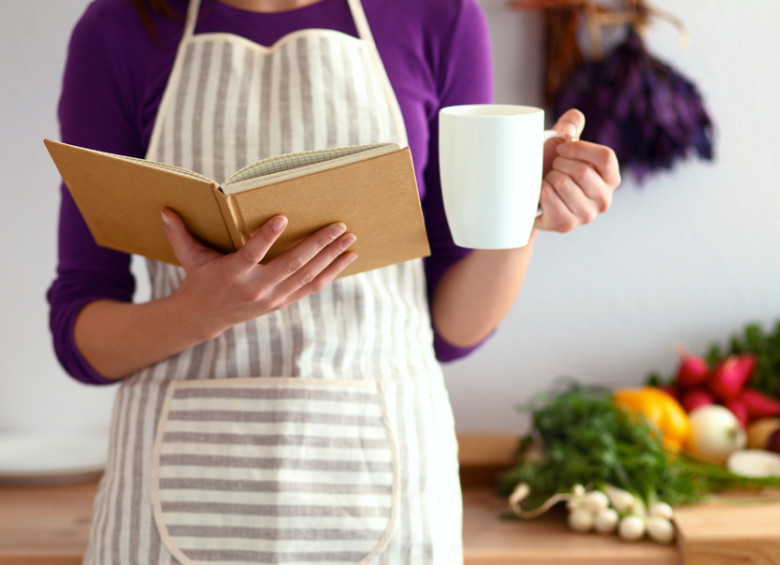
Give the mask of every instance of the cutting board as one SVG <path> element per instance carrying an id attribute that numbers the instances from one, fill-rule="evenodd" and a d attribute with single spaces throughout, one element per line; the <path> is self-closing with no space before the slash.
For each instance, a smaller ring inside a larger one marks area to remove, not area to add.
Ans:
<path id="1" fill-rule="evenodd" d="M 683 555 L 685 565 L 780 565 L 780 491 L 749 495 L 736 493 L 717 497 L 712 501 L 687 506 L 676 509 L 676 523 L 678 527 L 678 546 Z"/>

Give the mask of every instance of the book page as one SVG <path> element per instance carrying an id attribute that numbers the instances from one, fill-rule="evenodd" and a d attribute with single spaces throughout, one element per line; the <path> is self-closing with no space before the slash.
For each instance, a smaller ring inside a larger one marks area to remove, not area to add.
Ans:
<path id="1" fill-rule="evenodd" d="M 225 194 L 231 194 L 277 182 L 285 178 L 323 170 L 400 149 L 396 143 L 379 143 L 367 145 L 353 146 L 311 151 L 277 156 L 262 160 L 246 167 L 233 174 L 222 184 L 221 188 Z"/>

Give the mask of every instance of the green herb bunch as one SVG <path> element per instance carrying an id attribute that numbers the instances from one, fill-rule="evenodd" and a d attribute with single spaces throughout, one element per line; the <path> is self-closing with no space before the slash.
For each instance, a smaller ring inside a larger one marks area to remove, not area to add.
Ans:
<path id="1" fill-rule="evenodd" d="M 666 451 L 660 441 L 660 435 L 649 421 L 627 413 L 613 402 L 610 389 L 569 383 L 559 389 L 539 395 L 528 404 L 518 407 L 519 411 L 530 412 L 532 419 L 532 431 L 519 439 L 517 464 L 501 477 L 498 488 L 502 494 L 509 495 L 519 483 L 526 483 L 531 489 L 526 503 L 528 508 L 535 508 L 554 495 L 567 492 L 576 484 L 595 487 L 607 484 L 619 487 L 632 493 L 648 505 L 659 499 L 674 505 L 698 501 L 713 492 L 737 486 L 746 487 L 780 486 L 780 479 L 749 479 L 735 475 L 720 467 L 695 462 L 683 456 Z"/>

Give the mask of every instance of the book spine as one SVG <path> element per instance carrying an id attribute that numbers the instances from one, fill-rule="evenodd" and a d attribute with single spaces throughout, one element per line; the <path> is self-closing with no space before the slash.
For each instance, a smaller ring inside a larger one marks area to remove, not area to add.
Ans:
<path id="1" fill-rule="evenodd" d="M 226 196 L 219 188 L 215 188 L 215 198 L 219 206 L 220 211 L 228 231 L 235 251 L 238 250 L 246 243 L 247 237 L 245 233 L 242 216 L 236 211 L 230 196 Z"/>

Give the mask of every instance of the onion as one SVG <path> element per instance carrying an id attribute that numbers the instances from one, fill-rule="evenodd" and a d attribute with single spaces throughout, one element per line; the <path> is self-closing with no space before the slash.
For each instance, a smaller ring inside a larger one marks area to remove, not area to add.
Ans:
<path id="1" fill-rule="evenodd" d="M 588 532 L 592 530 L 594 525 L 594 518 L 593 513 L 586 509 L 582 508 L 578 508 L 569 513 L 567 521 L 571 529 L 578 532 Z"/>
<path id="2" fill-rule="evenodd" d="M 606 494 L 598 490 L 594 490 L 584 495 L 583 499 L 584 507 L 594 513 L 597 513 L 609 507 L 609 500 Z"/>
<path id="3" fill-rule="evenodd" d="M 594 527 L 597 532 L 601 534 L 611 534 L 616 530 L 619 520 L 619 515 L 613 508 L 605 508 L 596 515 L 594 521 Z"/>
<path id="4" fill-rule="evenodd" d="M 780 454 L 774 453 L 769 451 L 756 449 L 745 449 L 733 452 L 729 457 L 727 463 L 727 468 L 732 472 L 739 475 L 747 477 L 759 477 L 780 476 Z"/>
<path id="5" fill-rule="evenodd" d="M 603 488 L 612 506 L 620 513 L 630 513 L 635 511 L 640 505 L 633 494 L 625 490 L 606 484 Z"/>
<path id="6" fill-rule="evenodd" d="M 668 520 L 672 519 L 674 513 L 672 507 L 668 504 L 664 502 L 656 502 L 651 504 L 648 510 L 648 514 L 651 516 L 663 518 Z"/>
<path id="7" fill-rule="evenodd" d="M 618 528 L 618 533 L 621 539 L 629 541 L 635 541 L 641 539 L 645 534 L 645 522 L 641 516 L 631 514 L 621 519 Z"/>
<path id="8" fill-rule="evenodd" d="M 659 543 L 670 543 L 674 540 L 675 534 L 675 529 L 673 523 L 667 519 L 657 516 L 648 516 L 645 521 L 646 530 L 650 538 Z"/>
<path id="9" fill-rule="evenodd" d="M 687 447 L 689 454 L 698 459 L 717 464 L 724 465 L 729 455 L 733 452 L 744 447 L 746 442 L 745 432 L 735 415 L 723 406 L 713 404 L 697 408 L 689 414 L 691 433 Z"/>

